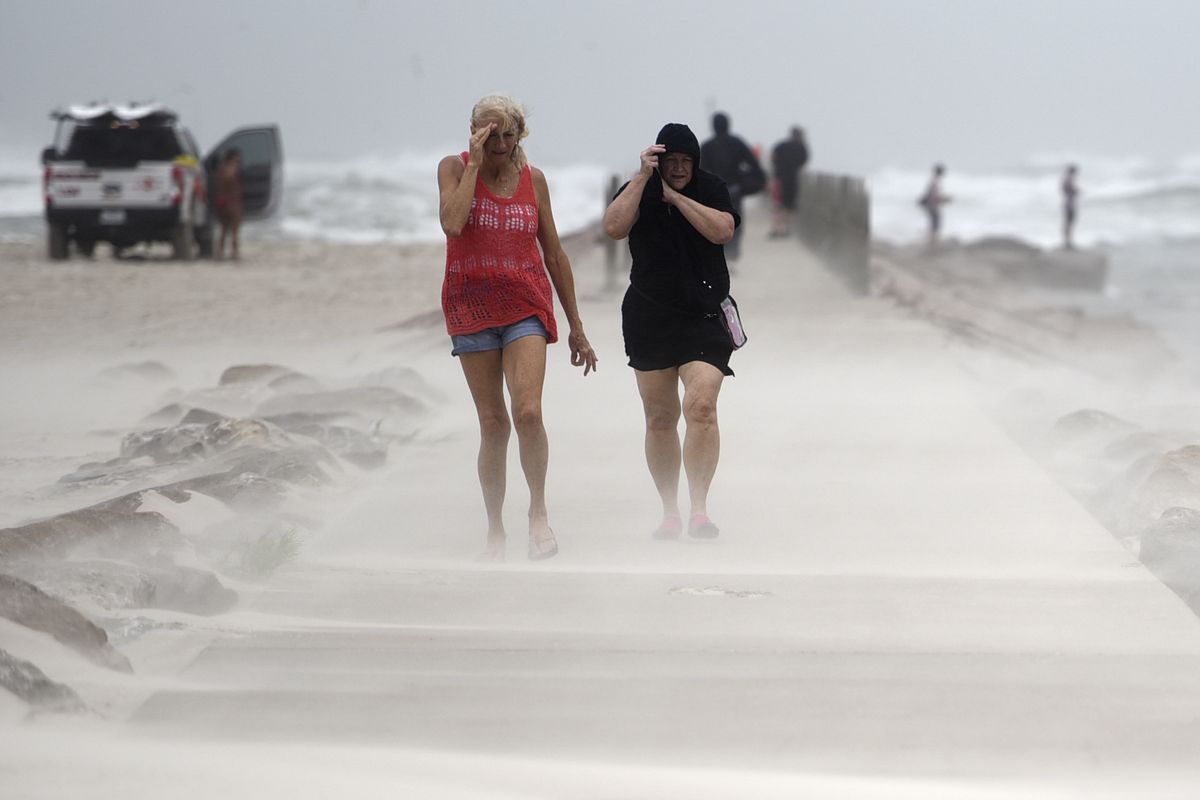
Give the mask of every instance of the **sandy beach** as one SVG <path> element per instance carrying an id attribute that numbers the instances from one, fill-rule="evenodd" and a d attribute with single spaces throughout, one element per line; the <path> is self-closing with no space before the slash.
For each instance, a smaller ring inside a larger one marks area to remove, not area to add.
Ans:
<path id="1" fill-rule="evenodd" d="M 508 562 L 482 565 L 483 515 L 474 474 L 476 423 L 438 314 L 443 248 L 249 241 L 240 264 L 157 260 L 45 263 L 34 245 L 0 245 L 0 527 L 11 531 L 82 508 L 87 514 L 43 529 L 52 545 L 8 536 L 2 571 L 45 588 L 105 631 L 107 645 L 70 643 L 51 630 L 0 618 L 0 649 L 42 673 L 26 700 L 0 690 L 0 773 L 11 797 L 411 796 L 416 797 L 1133 797 L 1189 797 L 1200 783 L 1192 756 L 1200 740 L 1200 622 L 1070 490 L 1066 476 L 1098 469 L 1078 448 L 1040 449 L 1057 418 L 1087 398 L 1118 413 L 1129 389 L 1058 354 L 1017 353 L 960 334 L 937 313 L 895 295 L 856 297 L 794 240 L 766 240 L 761 216 L 733 284 L 751 336 L 721 397 L 723 452 L 711 504 L 723 534 L 715 543 L 651 541 L 658 506 L 641 458 L 641 410 L 621 350 L 617 296 L 603 292 L 603 251 L 585 234 L 570 244 L 586 329 L 601 358 L 599 374 L 584 379 L 559 345 L 550 349 L 545 406 L 552 453 L 548 500 L 563 552 L 543 565 L 524 560 L 523 492 L 514 451 L 510 456 Z M 1100 416 L 1072 443 L 1100 446 Z"/>

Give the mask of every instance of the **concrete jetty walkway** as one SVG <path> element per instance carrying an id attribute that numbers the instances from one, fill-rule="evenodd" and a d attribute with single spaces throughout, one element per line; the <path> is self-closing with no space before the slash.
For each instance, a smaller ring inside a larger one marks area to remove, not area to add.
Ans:
<path id="1" fill-rule="evenodd" d="M 529 565 L 524 558 L 523 485 L 514 452 L 509 482 L 510 561 L 494 567 L 469 560 L 482 544 L 482 512 L 474 476 L 475 419 L 444 343 L 413 337 L 396 348 L 450 392 L 443 439 L 395 452 L 395 466 L 371 488 L 354 495 L 297 564 L 258 589 L 243 588 L 243 609 L 135 712 L 127 729 L 143 742 L 206 741 L 241 775 L 292 777 L 300 797 L 330 783 L 353 796 L 464 797 L 654 798 L 687 797 L 1195 797 L 1200 781 L 1200 621 L 1025 455 L 980 408 L 939 332 L 877 300 L 853 297 L 794 240 L 767 241 L 765 220 L 753 217 L 734 286 L 750 337 L 720 398 L 723 451 L 710 508 L 723 533 L 715 542 L 653 542 L 658 503 L 642 459 L 640 405 L 619 342 L 618 298 L 594 296 L 584 304 L 585 322 L 602 359 L 600 374 L 586 379 L 565 365 L 564 347 L 552 348 L 545 409 L 552 451 L 549 503 L 563 552 L 550 562 Z M 600 268 L 595 253 L 576 263 L 583 295 Z M 171 778 L 194 774 L 181 750 Z M 248 747 L 256 765 L 235 766 Z"/>

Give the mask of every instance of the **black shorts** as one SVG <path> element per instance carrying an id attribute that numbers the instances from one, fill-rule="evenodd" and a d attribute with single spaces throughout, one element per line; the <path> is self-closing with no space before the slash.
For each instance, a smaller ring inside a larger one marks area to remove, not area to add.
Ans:
<path id="1" fill-rule="evenodd" d="M 799 181 L 794 179 L 791 180 L 781 179 L 779 184 L 780 188 L 780 203 L 782 208 L 790 210 L 795 210 L 799 191 Z"/>
<path id="2" fill-rule="evenodd" d="M 690 315 L 656 304 L 631 287 L 627 290 L 622 306 L 622 329 L 629 366 L 640 371 L 652 371 L 678 367 L 690 362 L 699 361 L 711 364 L 727 376 L 733 376 L 729 361 L 733 350 L 728 335 L 717 316 Z"/>

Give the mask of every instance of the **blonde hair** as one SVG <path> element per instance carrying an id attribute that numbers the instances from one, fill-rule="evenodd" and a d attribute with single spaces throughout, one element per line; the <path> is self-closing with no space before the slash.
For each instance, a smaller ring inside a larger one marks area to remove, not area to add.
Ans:
<path id="1" fill-rule="evenodd" d="M 472 109 L 470 122 L 472 129 L 478 128 L 486 117 L 499 117 L 504 123 L 506 129 L 510 128 L 515 131 L 517 142 L 511 154 L 512 161 L 518 169 L 523 169 L 528 162 L 524 149 L 521 143 L 529 135 L 524 108 L 511 96 L 503 94 L 490 94 L 479 100 Z"/>

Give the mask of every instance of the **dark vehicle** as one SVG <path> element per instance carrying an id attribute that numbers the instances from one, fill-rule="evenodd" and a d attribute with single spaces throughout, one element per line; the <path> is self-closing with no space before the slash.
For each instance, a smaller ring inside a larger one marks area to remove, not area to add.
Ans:
<path id="1" fill-rule="evenodd" d="M 244 220 L 266 219 L 277 210 L 282 194 L 282 149 L 278 127 L 271 125 L 243 127 L 226 136 L 202 161 L 195 140 L 173 112 L 158 104 L 125 106 L 105 105 L 74 106 L 51 115 L 58 122 L 54 145 L 43 150 L 45 214 L 48 226 L 48 257 L 54 260 L 67 259 L 72 242 L 79 253 L 91 256 L 98 242 L 109 242 L 116 253 L 141 242 L 170 242 L 175 259 L 212 256 L 214 218 L 209 208 L 207 190 L 220 155 L 233 147 L 242 151 Z"/>

